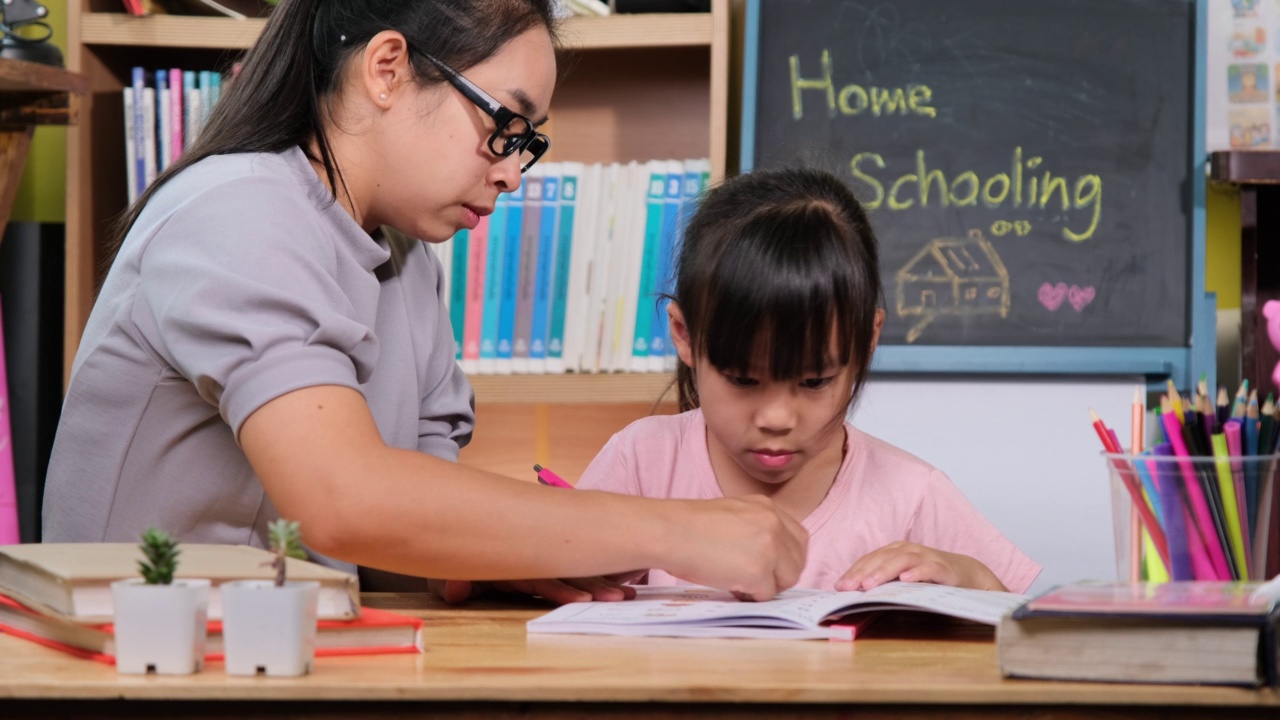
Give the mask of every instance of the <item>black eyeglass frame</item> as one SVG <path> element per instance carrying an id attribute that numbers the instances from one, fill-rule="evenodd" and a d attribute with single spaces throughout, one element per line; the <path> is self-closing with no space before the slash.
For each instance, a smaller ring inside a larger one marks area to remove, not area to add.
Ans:
<path id="1" fill-rule="evenodd" d="M 494 120 L 497 129 L 488 139 L 488 148 L 496 157 L 504 158 L 519 152 L 528 152 L 531 158 L 520 166 L 522 174 L 532 167 L 549 148 L 551 140 L 545 135 L 537 131 L 533 123 L 528 117 L 510 110 L 474 83 L 448 65 L 426 53 L 421 54 L 440 70 L 448 82 L 464 96 Z M 528 129 L 523 133 L 510 137 L 501 136 L 513 120 L 522 120 Z"/>

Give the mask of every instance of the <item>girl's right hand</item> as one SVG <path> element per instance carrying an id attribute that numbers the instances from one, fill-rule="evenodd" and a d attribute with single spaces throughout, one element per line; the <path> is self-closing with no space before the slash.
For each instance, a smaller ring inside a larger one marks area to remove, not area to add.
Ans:
<path id="1" fill-rule="evenodd" d="M 801 524 L 762 495 L 711 500 L 666 501 L 677 511 L 670 528 L 671 560 L 663 570 L 687 582 L 729 590 L 743 599 L 768 600 L 798 582 L 806 560 L 808 533 Z"/>

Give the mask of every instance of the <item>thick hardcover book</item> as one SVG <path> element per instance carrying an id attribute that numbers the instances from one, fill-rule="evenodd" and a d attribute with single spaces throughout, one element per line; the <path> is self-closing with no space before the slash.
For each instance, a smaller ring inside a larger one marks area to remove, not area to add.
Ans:
<path id="1" fill-rule="evenodd" d="M 422 651 L 421 629 L 423 624 L 421 619 L 384 610 L 364 608 L 357 617 L 347 620 L 321 620 L 317 622 L 316 656 L 410 653 Z M 111 624 L 84 624 L 41 613 L 0 594 L 0 633 L 8 634 L 81 657 L 114 663 L 115 649 L 114 631 Z M 206 660 L 221 660 L 223 655 L 222 626 L 220 621 L 209 621 L 206 645 Z"/>
<path id="2" fill-rule="evenodd" d="M 110 584 L 116 580 L 138 577 L 138 563 L 143 557 L 138 545 L 129 543 L 47 543 L 0 546 L 0 592 L 38 611 L 82 623 L 110 623 L 114 613 Z M 216 620 L 222 616 L 218 586 L 225 581 L 248 579 L 271 579 L 275 574 L 269 563 L 275 556 L 269 551 L 248 546 L 208 544 L 182 544 L 175 576 L 181 578 L 206 578 L 212 582 L 209 617 Z M 355 575 L 303 560 L 288 558 L 286 570 L 290 580 L 313 580 L 320 583 L 319 617 L 323 619 L 348 619 L 356 616 L 360 609 L 358 580 Z"/>
<path id="3" fill-rule="evenodd" d="M 1123 583 L 1079 582 L 1054 589 L 1022 605 L 999 625 L 997 640 L 1000 666 L 1004 675 L 1064 680 L 1245 685 L 1276 684 L 1277 588 L 1270 584 L 1219 582 Z"/>

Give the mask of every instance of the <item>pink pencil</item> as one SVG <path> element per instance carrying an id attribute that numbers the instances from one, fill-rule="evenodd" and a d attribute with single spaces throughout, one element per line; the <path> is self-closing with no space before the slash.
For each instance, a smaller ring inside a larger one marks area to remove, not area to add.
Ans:
<path id="1" fill-rule="evenodd" d="M 543 484 L 555 487 L 568 488 L 572 490 L 573 486 L 561 478 L 556 473 L 535 463 L 534 467 L 538 481 Z"/>

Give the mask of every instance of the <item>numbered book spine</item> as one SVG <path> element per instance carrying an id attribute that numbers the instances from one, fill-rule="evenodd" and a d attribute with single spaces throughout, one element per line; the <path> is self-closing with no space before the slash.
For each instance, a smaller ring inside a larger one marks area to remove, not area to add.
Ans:
<path id="1" fill-rule="evenodd" d="M 509 199 L 506 194 L 500 194 L 496 202 L 495 209 L 490 218 L 487 248 L 487 262 L 482 320 L 479 366 L 479 374 L 490 374 L 496 372 L 497 352 L 500 327 L 502 283 L 503 284 L 507 210 Z"/>
<path id="2" fill-rule="evenodd" d="M 686 162 L 684 176 L 684 187 L 682 191 L 680 213 L 678 218 L 675 236 L 675 246 L 672 251 L 672 256 L 678 258 L 682 249 L 684 232 L 692 215 L 696 212 L 699 199 L 709 183 L 710 161 L 705 159 L 700 159 Z M 665 370 L 674 371 L 678 363 L 678 357 L 673 343 L 668 343 L 665 358 Z M 672 280 L 674 290 L 674 276 Z"/>
<path id="3" fill-rule="evenodd" d="M 562 373 L 566 371 L 565 354 L 565 321 L 569 303 L 572 268 L 573 241 L 579 176 L 581 172 L 580 163 L 560 163 L 561 172 L 555 235 L 554 265 L 548 323 L 547 364 L 547 373 Z"/>
<path id="4" fill-rule="evenodd" d="M 467 295 L 469 244 L 472 240 L 470 231 L 464 229 L 456 234 L 450 250 L 449 280 L 448 285 L 450 318 L 455 344 L 455 359 L 460 362 L 463 358 L 463 337 Z"/>
<path id="5" fill-rule="evenodd" d="M 499 325 L 496 366 L 495 371 L 499 374 L 512 374 L 512 364 L 515 320 L 520 269 L 521 247 L 521 238 L 523 230 L 524 198 L 524 183 L 521 187 L 508 195 L 506 226 L 503 253 L 503 263 L 504 269 L 501 288 Z"/>
<path id="6" fill-rule="evenodd" d="M 556 246 L 556 229 L 558 216 L 560 181 L 558 164 L 547 163 L 544 173 L 542 192 L 542 206 L 539 225 L 538 249 L 529 356 L 531 373 L 543 373 L 547 371 L 547 351 L 551 297 L 551 287 L 554 280 L 554 265 Z"/>
<path id="7" fill-rule="evenodd" d="M 517 290 L 517 303 L 512 358 L 512 371 L 523 374 L 530 372 L 530 346 L 532 335 L 532 321 L 535 291 L 541 216 L 543 201 L 542 196 L 545 166 L 537 165 L 525 175 L 523 186 L 525 195 L 523 220 L 521 232 L 520 272 Z"/>
<path id="8" fill-rule="evenodd" d="M 590 272 L 596 250 L 596 222 L 602 200 L 604 169 L 600 163 L 581 166 L 578 170 L 572 239 L 572 252 L 570 260 L 570 284 L 566 300 L 563 354 L 566 372 L 583 372 L 585 350 L 589 334 L 590 296 Z"/>
<path id="9" fill-rule="evenodd" d="M 683 189 L 683 163 L 669 160 L 666 164 L 665 190 L 662 215 L 661 238 L 656 278 L 650 348 L 647 369 L 654 372 L 665 371 L 667 353 L 670 342 L 670 330 L 666 309 L 669 301 L 668 297 L 673 291 L 672 275 L 675 262 L 676 241 L 675 237 Z"/>
<path id="10" fill-rule="evenodd" d="M 644 170 L 648 177 L 643 220 L 643 245 L 635 308 L 630 369 L 636 372 L 648 371 L 648 359 L 656 298 L 655 294 L 661 244 L 661 231 L 666 182 L 666 164 L 661 161 L 650 161 Z"/>
<path id="11" fill-rule="evenodd" d="M 480 220 L 475 229 L 471 231 L 468 252 L 466 303 L 464 318 L 462 368 L 468 374 L 479 373 L 480 346 L 486 278 L 486 265 L 489 234 L 490 216 L 483 216 Z"/>

